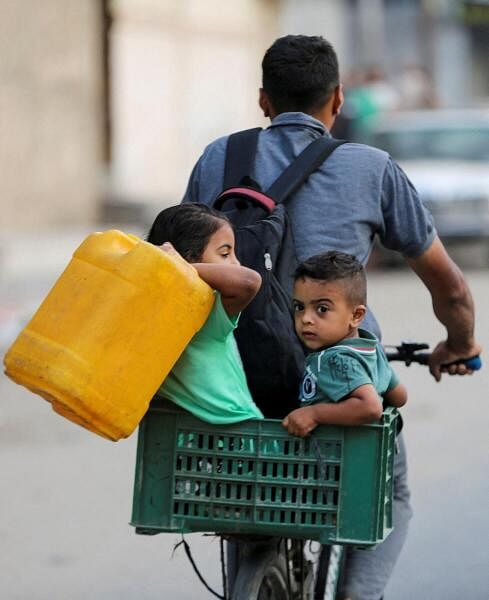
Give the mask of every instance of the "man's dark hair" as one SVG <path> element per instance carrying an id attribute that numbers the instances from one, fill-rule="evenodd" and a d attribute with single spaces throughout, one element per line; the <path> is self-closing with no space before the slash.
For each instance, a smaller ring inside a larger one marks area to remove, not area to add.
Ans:
<path id="1" fill-rule="evenodd" d="M 320 36 L 288 35 L 276 40 L 270 48 L 265 53 L 262 63 L 263 76 L 262 85 L 277 113 L 298 111 L 310 114 L 319 109 L 327 102 L 334 90 L 339 84 L 339 72 L 337 55 L 331 44 Z"/>
<path id="2" fill-rule="evenodd" d="M 186 203 L 165 209 L 158 214 L 147 236 L 146 241 L 159 246 L 166 242 L 170 242 L 179 253 L 189 262 L 199 262 L 212 235 L 225 223 L 229 223 L 228 219 L 223 214 L 204 204 Z"/>
<path id="3" fill-rule="evenodd" d="M 294 273 L 294 280 L 309 278 L 329 282 L 341 280 L 343 282 L 346 296 L 348 301 L 353 305 L 366 304 L 367 300 L 366 281 L 366 276 L 364 268 L 360 262 L 352 255 L 336 251 L 329 251 L 311 257 L 299 264 Z"/>

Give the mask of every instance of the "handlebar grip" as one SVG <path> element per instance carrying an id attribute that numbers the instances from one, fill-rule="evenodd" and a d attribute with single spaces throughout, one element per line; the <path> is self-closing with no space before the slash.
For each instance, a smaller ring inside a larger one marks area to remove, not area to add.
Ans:
<path id="1" fill-rule="evenodd" d="M 430 352 L 421 352 L 419 353 L 414 355 L 414 359 L 413 362 L 417 362 L 419 364 L 424 365 L 428 365 L 429 363 Z"/>
<path id="2" fill-rule="evenodd" d="M 477 355 L 461 361 L 459 361 L 463 364 L 468 368 L 474 371 L 481 369 L 482 365 L 482 360 L 481 362 L 480 356 Z"/>
<path id="3" fill-rule="evenodd" d="M 430 353 L 424 352 L 419 352 L 407 357 L 400 353 L 386 353 L 388 360 L 397 360 L 405 362 L 407 358 L 412 363 L 417 363 L 423 365 L 428 365 L 429 361 Z M 457 360 L 443 365 L 444 368 L 455 364 L 464 364 L 469 369 L 473 371 L 481 370 L 482 366 L 482 362 L 480 356 L 478 355 L 467 359 Z"/>
<path id="4" fill-rule="evenodd" d="M 463 364 L 469 369 L 473 371 L 479 370 L 482 366 L 482 362 L 479 355 L 466 359 L 458 360 L 448 363 L 444 364 L 443 367 L 447 367 L 453 365 L 458 365 Z"/>

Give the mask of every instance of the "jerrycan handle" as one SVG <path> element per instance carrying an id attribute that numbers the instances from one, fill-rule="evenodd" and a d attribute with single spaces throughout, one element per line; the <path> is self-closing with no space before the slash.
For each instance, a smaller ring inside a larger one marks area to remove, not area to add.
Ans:
<path id="1" fill-rule="evenodd" d="M 103 257 L 110 260 L 130 252 L 140 241 L 137 237 L 131 234 L 126 234 L 116 229 L 103 232 L 95 232 L 88 236 L 74 252 L 74 257 L 90 262 L 99 262 L 100 258 Z"/>
<path id="2" fill-rule="evenodd" d="M 119 254 L 124 255 L 134 249 L 142 240 L 133 234 L 129 234 L 115 229 L 113 230 L 109 230 L 101 234 L 104 236 L 107 243 L 107 248 L 115 255 Z"/>
<path id="3" fill-rule="evenodd" d="M 137 269 L 144 269 L 147 265 L 145 259 L 141 260 L 141 254 L 148 254 L 140 247 L 147 245 L 136 236 L 115 229 L 102 232 L 94 232 L 86 238 L 73 254 L 73 258 L 92 265 L 97 268 L 111 272 L 125 279 L 135 279 L 145 278 L 143 273 L 137 274 Z"/>
<path id="4" fill-rule="evenodd" d="M 172 248 L 166 251 L 161 248 L 141 239 L 134 235 L 130 234 L 122 234 L 117 237 L 120 250 L 127 250 L 119 254 L 113 252 L 114 262 L 118 263 L 119 268 L 123 269 L 128 276 L 130 272 L 137 273 L 137 279 L 150 278 L 155 275 L 158 270 L 170 268 L 177 271 L 190 281 L 194 280 L 198 278 L 198 274 L 195 268 L 190 264 L 176 251 Z"/>
<path id="5" fill-rule="evenodd" d="M 170 265 L 190 281 L 198 279 L 198 274 L 195 268 L 175 252 L 165 252 L 160 248 L 143 240 L 132 234 L 128 234 L 115 229 L 102 232 L 97 232 L 90 235 L 79 247 L 73 255 L 78 259 L 90 263 L 97 267 L 116 273 L 123 278 L 132 281 L 139 281 L 150 280 L 162 268 L 167 269 Z"/>

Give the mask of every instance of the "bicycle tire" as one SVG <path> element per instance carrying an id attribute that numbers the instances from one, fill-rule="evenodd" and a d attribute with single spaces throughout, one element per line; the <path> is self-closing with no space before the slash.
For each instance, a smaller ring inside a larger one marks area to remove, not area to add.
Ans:
<path id="1" fill-rule="evenodd" d="M 288 592 L 286 564 L 285 558 L 277 547 L 266 546 L 242 557 L 234 583 L 231 595 L 231 600 L 290 600 Z"/>
<path id="2" fill-rule="evenodd" d="M 319 556 L 316 576 L 316 580 L 313 598 L 316 600 L 338 600 L 339 587 L 342 581 L 344 575 L 346 554 L 344 547 L 339 545 L 323 545 Z"/>

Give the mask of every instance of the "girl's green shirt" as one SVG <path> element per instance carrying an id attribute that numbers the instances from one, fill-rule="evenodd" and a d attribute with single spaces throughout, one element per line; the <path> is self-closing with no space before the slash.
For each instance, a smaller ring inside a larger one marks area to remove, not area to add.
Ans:
<path id="1" fill-rule="evenodd" d="M 195 335 L 160 388 L 158 394 L 171 400 L 204 421 L 214 424 L 227 424 L 253 418 L 263 418 L 263 415 L 252 399 L 233 332 L 237 325 L 239 315 L 230 318 L 223 307 L 220 294 L 215 291 L 215 301 L 206 323 Z"/>

